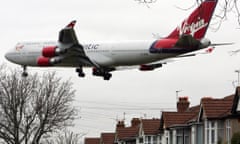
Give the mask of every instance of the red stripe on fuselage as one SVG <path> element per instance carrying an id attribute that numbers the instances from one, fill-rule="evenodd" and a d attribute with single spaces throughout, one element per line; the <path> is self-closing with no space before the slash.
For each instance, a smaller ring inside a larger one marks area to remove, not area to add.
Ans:
<path id="1" fill-rule="evenodd" d="M 177 39 L 160 39 L 162 40 L 158 40 L 154 45 L 154 48 L 158 49 L 161 48 L 173 48 L 175 45 L 177 41 Z"/>

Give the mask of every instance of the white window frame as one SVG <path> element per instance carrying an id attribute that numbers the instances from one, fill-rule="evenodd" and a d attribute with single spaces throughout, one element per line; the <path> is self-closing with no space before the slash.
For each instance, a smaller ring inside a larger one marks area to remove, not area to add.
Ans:
<path id="1" fill-rule="evenodd" d="M 226 122 L 226 140 L 227 144 L 230 144 L 231 142 L 231 123 L 229 119 L 227 119 Z"/>
<path id="2" fill-rule="evenodd" d="M 206 136 L 205 139 L 205 143 L 208 144 L 217 144 L 217 138 L 218 140 L 217 135 L 217 131 L 218 133 L 217 128 L 217 121 L 206 121 L 205 124 L 206 124 L 205 129 L 205 133 L 206 131 L 205 136 Z"/>
<path id="3" fill-rule="evenodd" d="M 152 136 L 148 136 L 148 135 L 144 137 L 144 144 L 152 144 Z"/>

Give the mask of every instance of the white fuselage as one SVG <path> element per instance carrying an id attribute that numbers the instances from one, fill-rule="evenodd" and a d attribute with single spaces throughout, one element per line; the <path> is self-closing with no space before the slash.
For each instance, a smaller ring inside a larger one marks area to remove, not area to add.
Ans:
<path id="1" fill-rule="evenodd" d="M 83 45 L 85 54 L 88 56 L 91 61 L 101 66 L 107 67 L 128 66 L 145 64 L 150 63 L 164 59 L 169 57 L 173 57 L 178 54 L 172 54 L 150 53 L 149 50 L 154 41 L 152 40 L 146 40 L 142 41 L 138 40 L 136 41 L 128 41 L 108 42 L 102 43 L 104 42 L 94 42 L 86 43 L 82 42 L 81 44 Z M 16 47 L 5 55 L 7 59 L 17 64 L 25 66 L 37 66 L 37 59 L 42 56 L 42 50 L 45 46 L 56 45 L 59 43 L 55 42 L 24 42 L 22 43 L 18 43 Z M 80 66 L 78 62 L 74 60 L 75 55 L 70 55 L 60 64 L 56 64 L 55 66 L 75 67 Z"/>

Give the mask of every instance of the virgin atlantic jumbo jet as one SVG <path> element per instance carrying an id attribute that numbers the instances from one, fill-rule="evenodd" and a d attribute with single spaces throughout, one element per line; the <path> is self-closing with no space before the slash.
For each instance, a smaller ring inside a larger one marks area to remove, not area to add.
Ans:
<path id="1" fill-rule="evenodd" d="M 139 70 L 144 71 L 150 71 L 162 66 L 163 62 L 162 61 L 166 59 L 179 57 L 190 56 L 188 53 L 202 49 L 207 48 L 206 52 L 209 52 L 213 49 L 207 47 L 211 46 L 222 45 L 220 44 L 211 44 L 210 40 L 204 38 L 218 0 L 206 0 L 200 4 L 198 8 L 194 10 L 190 16 L 181 23 L 181 25 L 174 30 L 165 38 L 153 41 L 128 41 L 110 42 L 88 43 L 82 43 L 78 41 L 74 29 L 73 29 L 76 21 L 73 21 L 60 31 L 57 42 L 19 42 L 14 49 L 5 54 L 5 58 L 12 62 L 23 66 L 23 76 L 27 76 L 26 66 L 50 67 L 76 67 L 77 72 L 80 77 L 84 77 L 83 67 L 93 67 L 93 72 L 91 73 L 95 76 L 100 76 L 104 78 L 104 80 L 109 80 L 113 74 L 109 73 L 124 67 L 128 68 L 132 66 L 134 67 L 138 66 Z"/>

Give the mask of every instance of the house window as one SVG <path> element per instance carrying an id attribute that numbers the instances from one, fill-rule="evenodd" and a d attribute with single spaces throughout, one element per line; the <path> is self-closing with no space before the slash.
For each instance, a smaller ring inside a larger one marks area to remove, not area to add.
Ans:
<path id="1" fill-rule="evenodd" d="M 140 137 L 139 139 L 139 143 L 143 143 L 143 137 Z"/>
<path id="2" fill-rule="evenodd" d="M 177 144 L 183 144 L 183 131 L 184 130 L 181 129 L 177 130 L 176 138 L 177 142 Z"/>
<path id="3" fill-rule="evenodd" d="M 226 119 L 226 138 L 227 144 L 230 144 L 231 134 L 231 126 L 229 118 L 227 121 Z"/>
<path id="4" fill-rule="evenodd" d="M 167 130 L 165 134 L 166 140 L 166 144 L 169 144 L 169 137 L 168 139 L 169 135 L 169 132 Z"/>
<path id="5" fill-rule="evenodd" d="M 153 144 L 157 144 L 157 136 L 153 136 Z"/>
<path id="6" fill-rule="evenodd" d="M 207 144 L 215 144 L 217 137 L 216 139 L 217 129 L 214 121 L 207 121 L 207 125 L 206 129 L 207 133 Z"/>
<path id="7" fill-rule="evenodd" d="M 185 135 L 184 138 L 184 144 L 190 144 L 189 136 L 187 135 Z"/>
<path id="8" fill-rule="evenodd" d="M 145 144 L 151 144 L 151 136 L 145 136 Z"/>
<path id="9" fill-rule="evenodd" d="M 178 129 L 177 131 L 176 138 L 177 144 L 189 144 L 190 143 L 189 134 L 189 130 L 187 129 Z"/>

